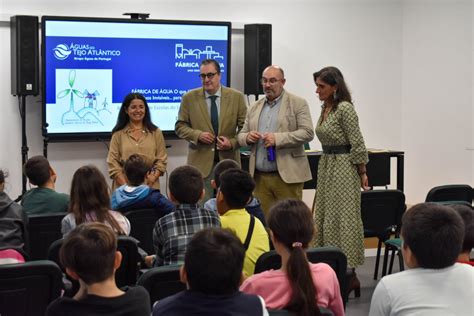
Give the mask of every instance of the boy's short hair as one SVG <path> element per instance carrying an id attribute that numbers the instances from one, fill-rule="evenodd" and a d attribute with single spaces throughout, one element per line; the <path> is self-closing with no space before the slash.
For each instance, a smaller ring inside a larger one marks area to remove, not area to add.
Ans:
<path id="1" fill-rule="evenodd" d="M 214 180 L 216 184 L 217 187 L 220 187 L 220 175 L 225 171 L 231 169 L 240 169 L 240 165 L 234 160 L 230 159 L 225 159 L 223 160 L 222 160 L 218 163 L 216 165 L 213 172 L 214 174 Z"/>
<path id="2" fill-rule="evenodd" d="M 194 167 L 189 165 L 185 165 L 177 168 L 172 171 L 169 178 L 169 188 L 170 192 L 177 201 L 181 204 L 196 204 L 199 200 L 201 196 L 203 189 L 203 180 L 202 175 L 198 169 Z"/>
<path id="3" fill-rule="evenodd" d="M 463 221 L 465 230 L 464 239 L 462 246 L 462 252 L 471 251 L 474 246 L 474 209 L 466 205 L 453 204 L 455 205 L 450 205 L 461 217 Z"/>
<path id="4" fill-rule="evenodd" d="M 233 293 L 238 290 L 242 272 L 245 255 L 245 250 L 239 238 L 232 232 L 228 230 L 219 228 L 207 228 L 196 233 L 188 244 L 185 256 L 184 267 L 190 289 L 209 295 L 220 295 Z"/>
<path id="5" fill-rule="evenodd" d="M 31 184 L 38 186 L 42 186 L 49 180 L 51 176 L 50 171 L 50 165 L 48 160 L 43 156 L 37 155 L 39 156 L 34 156 L 27 160 L 24 166 L 24 173 L 28 178 Z"/>
<path id="6" fill-rule="evenodd" d="M 89 285 L 94 283 L 101 282 L 105 280 L 114 274 L 115 254 L 117 250 L 117 237 L 111 228 L 102 223 L 96 222 L 84 223 L 78 226 L 67 235 L 60 250 L 60 261 L 64 268 L 68 268 L 75 272 L 85 283 Z"/>
<path id="7" fill-rule="evenodd" d="M 404 244 L 409 247 L 416 259 L 419 267 L 431 269 L 440 269 L 448 267 L 455 263 L 460 252 L 464 236 L 464 226 L 459 215 L 450 207 L 434 203 L 421 203 L 414 206 L 403 215 L 401 232 Z"/>
<path id="8" fill-rule="evenodd" d="M 219 189 L 222 193 L 227 204 L 231 209 L 237 209 L 244 208 L 248 203 L 253 191 L 255 188 L 255 183 L 253 179 L 250 174 L 246 171 L 239 169 L 230 169 L 223 172 L 220 176 L 220 184 Z"/>
<path id="9" fill-rule="evenodd" d="M 145 175 L 150 171 L 151 165 L 144 156 L 137 154 L 132 154 L 125 162 L 123 167 L 125 175 L 127 179 L 128 184 L 132 186 L 138 186 L 144 183 Z"/>

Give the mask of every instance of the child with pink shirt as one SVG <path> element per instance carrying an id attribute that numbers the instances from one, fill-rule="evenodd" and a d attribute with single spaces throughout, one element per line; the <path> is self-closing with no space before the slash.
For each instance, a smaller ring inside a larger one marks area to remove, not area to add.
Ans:
<path id="1" fill-rule="evenodd" d="M 324 263 L 313 264 L 308 262 L 305 251 L 314 236 L 314 227 L 311 212 L 304 202 L 297 200 L 283 200 L 274 205 L 271 209 L 268 219 L 268 226 L 270 230 L 270 235 L 276 251 L 282 257 L 282 266 L 280 270 L 272 270 L 257 274 L 245 280 L 239 289 L 246 293 L 259 295 L 264 298 L 267 309 L 285 309 L 302 316 L 320 315 L 318 306 L 328 308 L 337 316 L 344 316 L 344 309 L 336 274 L 330 266 Z"/>

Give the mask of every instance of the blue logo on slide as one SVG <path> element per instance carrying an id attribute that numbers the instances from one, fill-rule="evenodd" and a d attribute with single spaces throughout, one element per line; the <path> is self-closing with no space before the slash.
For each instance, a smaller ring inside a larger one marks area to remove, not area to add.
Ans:
<path id="1" fill-rule="evenodd" d="M 72 50 L 65 44 L 59 44 L 53 49 L 55 58 L 59 60 L 63 60 L 67 59 L 72 52 Z"/>

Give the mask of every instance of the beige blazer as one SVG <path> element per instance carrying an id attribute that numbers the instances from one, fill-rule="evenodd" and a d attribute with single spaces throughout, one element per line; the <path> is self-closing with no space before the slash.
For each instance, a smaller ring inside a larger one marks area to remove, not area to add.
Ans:
<path id="1" fill-rule="evenodd" d="M 178 137 L 185 139 L 189 142 L 187 164 L 191 165 L 200 170 L 205 178 L 211 173 L 214 160 L 214 144 L 207 145 L 198 142 L 199 133 L 208 132 L 214 133 L 212 126 L 203 88 L 200 88 L 194 89 L 183 95 L 180 107 L 177 121 L 175 125 L 175 131 Z M 232 145 L 232 149 L 225 151 L 219 151 L 219 160 L 232 159 L 240 163 L 240 158 L 239 145 L 235 136 L 242 127 L 244 123 L 247 110 L 243 94 L 235 89 L 224 87 L 222 85 L 219 116 L 219 127 L 218 136 L 226 136 L 230 141 Z"/>
<path id="2" fill-rule="evenodd" d="M 314 137 L 313 125 L 309 108 L 307 102 L 302 98 L 284 91 L 281 102 L 278 118 L 278 126 L 275 132 L 276 152 L 276 159 L 278 171 L 280 176 L 285 183 L 301 183 L 312 179 L 309 163 L 304 148 L 304 144 L 311 141 Z M 252 105 L 248 110 L 244 126 L 238 136 L 238 141 L 241 146 L 248 146 L 246 141 L 247 135 L 250 131 L 257 131 L 260 114 L 264 105 L 265 99 L 264 97 Z M 256 146 L 252 144 L 249 165 L 249 170 L 253 177 L 255 171 L 256 151 Z"/>

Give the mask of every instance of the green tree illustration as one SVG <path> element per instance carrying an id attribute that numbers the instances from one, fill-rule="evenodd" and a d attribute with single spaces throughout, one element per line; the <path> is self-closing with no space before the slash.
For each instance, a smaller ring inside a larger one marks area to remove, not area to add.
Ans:
<path id="1" fill-rule="evenodd" d="M 70 112 L 74 112 L 74 95 L 75 95 L 80 98 L 83 98 L 84 96 L 82 92 L 78 90 L 73 88 L 75 82 L 76 76 L 76 71 L 74 70 L 70 70 L 69 74 L 68 79 L 69 86 L 70 88 L 62 90 L 63 91 L 58 92 L 57 97 L 59 99 L 66 97 L 67 95 L 71 95 L 70 96 L 69 110 L 63 114 L 62 120 L 62 122 L 65 114 Z"/>

